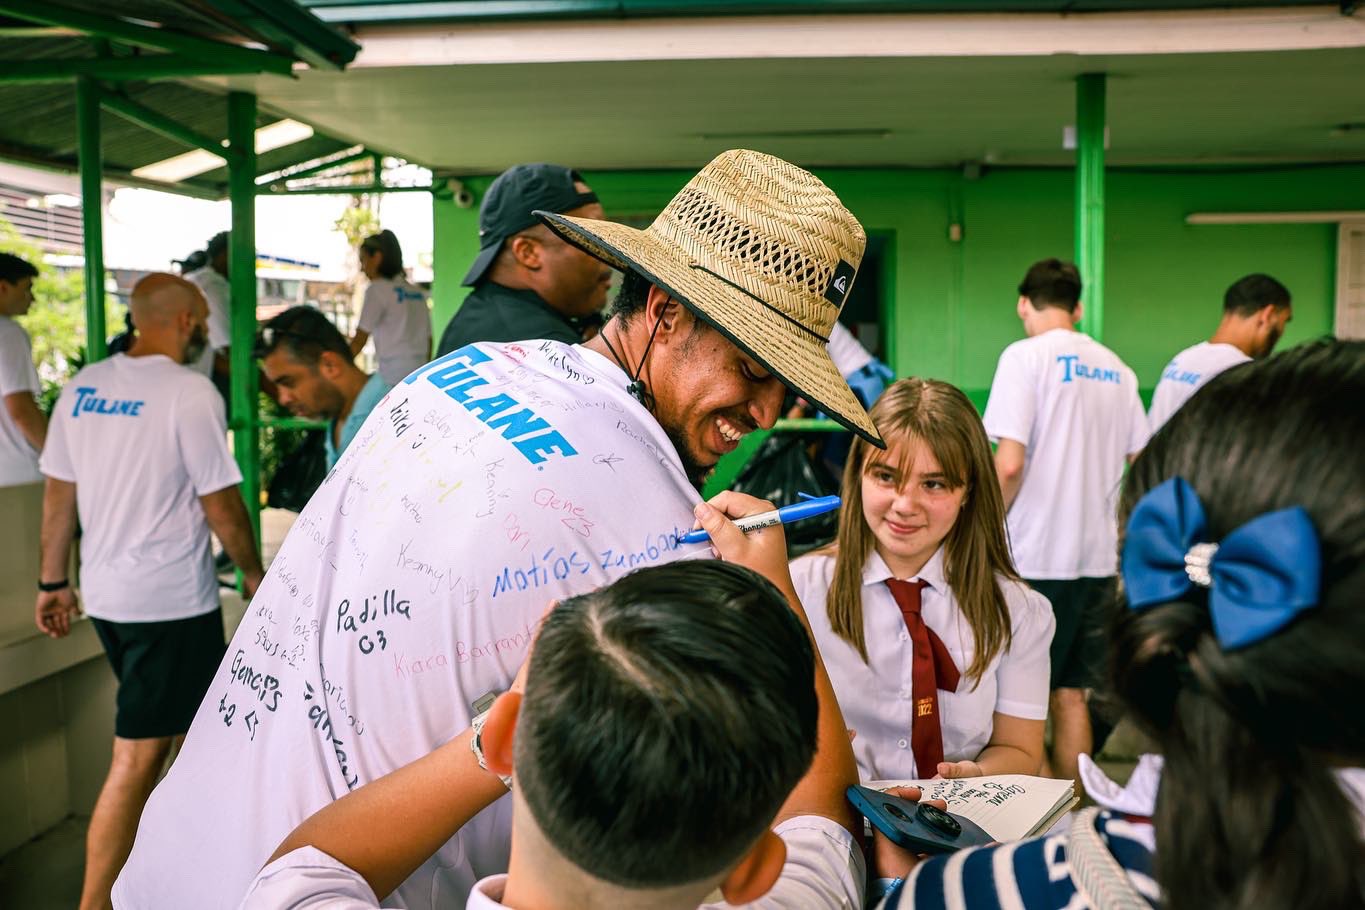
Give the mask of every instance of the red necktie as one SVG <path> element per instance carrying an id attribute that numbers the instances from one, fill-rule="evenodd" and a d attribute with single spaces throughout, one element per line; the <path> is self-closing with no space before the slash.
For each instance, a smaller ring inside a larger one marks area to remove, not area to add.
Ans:
<path id="1" fill-rule="evenodd" d="M 927 778 L 937 773 L 937 765 L 944 760 L 943 743 L 937 689 L 955 693 L 960 680 L 960 672 L 948 650 L 937 634 L 926 625 L 921 616 L 921 592 L 927 581 L 908 582 L 892 578 L 885 581 L 901 611 L 913 648 L 912 675 L 912 695 L 915 709 L 911 733 L 912 750 L 918 777 Z"/>

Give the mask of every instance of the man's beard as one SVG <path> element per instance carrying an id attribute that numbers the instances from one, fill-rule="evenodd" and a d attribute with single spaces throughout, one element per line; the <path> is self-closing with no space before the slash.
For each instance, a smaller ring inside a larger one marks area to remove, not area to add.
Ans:
<path id="1" fill-rule="evenodd" d="M 1282 330 L 1272 330 L 1266 339 L 1261 350 L 1258 354 L 1257 359 L 1268 357 L 1273 351 L 1283 333 Z"/>
<path id="2" fill-rule="evenodd" d="M 681 462 L 687 478 L 699 492 L 702 488 L 706 478 L 713 469 L 714 465 L 701 465 L 688 446 L 685 434 L 679 429 L 661 424 Z"/>
<path id="3" fill-rule="evenodd" d="M 207 347 L 208 342 L 207 333 L 194 333 L 186 343 L 184 349 L 184 358 L 183 363 L 187 365 L 193 365 L 200 359 Z"/>

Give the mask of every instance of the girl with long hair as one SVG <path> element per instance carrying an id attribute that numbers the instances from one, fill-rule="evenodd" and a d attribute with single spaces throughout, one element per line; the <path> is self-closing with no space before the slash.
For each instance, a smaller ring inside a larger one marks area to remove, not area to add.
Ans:
<path id="1" fill-rule="evenodd" d="M 1152 439 L 1126 477 L 1120 504 L 1122 594 L 1111 618 L 1110 686 L 1130 717 L 1150 736 L 1162 756 L 1142 761 L 1126 789 L 1089 785 L 1088 792 L 1111 811 L 1079 812 L 1067 834 L 921 863 L 888 906 L 938 907 L 970 881 L 965 907 L 1163 907 L 1167 910 L 1350 910 L 1365 907 L 1365 715 L 1357 696 L 1365 687 L 1365 408 L 1365 342 L 1322 341 L 1227 371 L 1199 390 Z"/>
<path id="2" fill-rule="evenodd" d="M 387 229 L 364 239 L 359 251 L 360 265 L 369 282 L 355 332 L 351 340 L 352 355 L 358 355 L 369 339 L 373 337 L 378 371 L 390 386 L 395 385 L 410 373 L 431 359 L 432 330 L 428 294 L 408 281 L 404 269 L 401 247 L 393 232 Z"/>
<path id="3" fill-rule="evenodd" d="M 888 445 L 885 451 L 856 439 L 845 466 L 838 536 L 832 545 L 794 561 L 791 570 L 846 720 L 854 732 L 854 749 L 863 780 L 978 776 L 987 774 L 1040 772 L 1049 686 L 1049 650 L 1054 624 L 1048 601 L 1024 585 L 1013 568 L 1005 535 L 1005 512 L 988 440 L 976 410 L 961 391 L 945 382 L 910 378 L 892 384 L 869 412 Z"/>

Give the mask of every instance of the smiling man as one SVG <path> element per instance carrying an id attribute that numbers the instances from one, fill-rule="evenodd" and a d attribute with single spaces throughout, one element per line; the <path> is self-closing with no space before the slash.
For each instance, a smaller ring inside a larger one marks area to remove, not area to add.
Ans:
<path id="1" fill-rule="evenodd" d="M 132 855 L 113 893 L 116 907 L 235 906 L 275 845 L 304 818 L 358 786 L 407 764 L 457 735 L 512 682 L 547 603 L 593 590 L 638 567 L 710 555 L 709 546 L 679 540 L 693 524 L 700 478 L 748 432 L 776 421 L 785 383 L 852 430 L 881 445 L 874 426 L 830 358 L 825 345 L 864 252 L 864 230 L 827 187 L 805 171 L 767 155 L 733 150 L 704 168 L 645 231 L 593 219 L 540 213 L 557 236 L 628 274 L 617 312 L 591 344 L 572 345 L 550 339 L 464 345 L 410 374 L 381 400 L 288 534 L 199 711 L 184 753 L 149 802 Z M 397 890 L 402 907 L 462 902 L 478 878 L 507 870 L 511 807 L 505 798 L 481 813 Z"/>

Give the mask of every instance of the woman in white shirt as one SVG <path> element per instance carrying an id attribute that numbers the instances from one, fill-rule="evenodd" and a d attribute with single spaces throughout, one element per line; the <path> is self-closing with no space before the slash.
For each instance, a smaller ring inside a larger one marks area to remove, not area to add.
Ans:
<path id="1" fill-rule="evenodd" d="M 432 329 L 427 293 L 407 282 L 404 272 L 401 246 L 392 231 L 384 230 L 366 238 L 360 247 L 359 256 L 362 269 L 369 281 L 355 334 L 351 340 L 351 352 L 356 356 L 373 335 L 379 373 L 391 387 L 431 359 Z"/>
<path id="2" fill-rule="evenodd" d="M 846 720 L 854 732 L 854 748 L 863 780 L 975 776 L 1006 773 L 1039 773 L 1049 689 L 1049 649 L 1055 625 L 1048 601 L 1018 579 L 1006 541 L 1003 504 L 986 435 L 977 412 L 960 389 L 936 380 L 904 379 L 889 387 L 869 413 L 889 445 L 885 452 L 856 439 L 845 467 L 838 538 L 830 546 L 792 562 L 792 573 Z"/>

